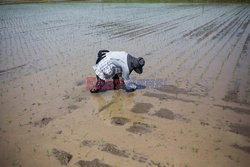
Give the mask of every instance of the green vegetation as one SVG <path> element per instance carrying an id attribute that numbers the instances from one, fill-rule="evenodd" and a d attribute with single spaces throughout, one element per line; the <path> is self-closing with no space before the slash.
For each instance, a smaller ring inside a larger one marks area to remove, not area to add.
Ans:
<path id="1" fill-rule="evenodd" d="M 192 149 L 193 154 L 194 153 L 198 153 L 199 149 L 198 147 L 193 146 Z"/>

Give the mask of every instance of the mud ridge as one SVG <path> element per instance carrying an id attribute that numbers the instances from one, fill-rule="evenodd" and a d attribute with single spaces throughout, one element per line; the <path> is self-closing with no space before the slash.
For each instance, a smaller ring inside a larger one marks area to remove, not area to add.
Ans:
<path id="1" fill-rule="evenodd" d="M 224 110 L 228 109 L 240 114 L 248 114 L 249 116 L 250 112 L 250 109 L 241 108 L 237 107 L 226 106 L 226 105 L 215 104 L 214 106 L 220 107 Z"/>

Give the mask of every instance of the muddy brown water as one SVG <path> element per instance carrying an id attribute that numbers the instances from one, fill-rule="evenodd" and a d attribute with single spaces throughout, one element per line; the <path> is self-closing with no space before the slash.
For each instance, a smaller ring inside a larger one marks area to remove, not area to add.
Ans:
<path id="1" fill-rule="evenodd" d="M 46 154 L 54 148 L 61 149 L 73 156 L 67 166 L 74 166 L 79 161 L 78 165 L 89 166 L 197 166 L 217 166 L 225 167 L 230 166 L 246 166 L 250 163 L 247 151 L 249 135 L 249 106 L 245 104 L 250 101 L 249 82 L 250 7 L 246 4 L 204 4 L 204 8 L 199 4 L 128 4 L 116 3 L 112 4 L 90 3 L 45 3 L 41 4 L 0 5 L 1 54 L 0 59 L 0 137 L 0 150 L 0 166 L 58 166 L 61 162 L 56 158 Z M 86 77 L 95 77 L 92 67 L 95 63 L 97 53 L 100 49 L 119 50 L 124 50 L 137 57 L 143 57 L 146 62 L 143 74 L 139 75 L 133 72 L 129 75 L 138 79 L 150 79 L 159 78 L 163 80 L 163 90 L 157 90 L 149 85 L 144 89 L 139 89 L 129 94 L 121 90 L 116 91 L 112 90 L 93 95 L 87 89 Z M 117 156 L 109 152 L 102 150 L 107 143 L 114 145 L 106 149 L 116 152 L 125 151 L 129 157 Z M 154 105 L 145 109 L 135 109 L 135 113 L 131 111 L 137 103 L 148 103 Z M 162 109 L 168 109 L 174 112 L 159 112 L 161 119 L 153 114 Z M 219 107 L 214 104 L 226 105 L 230 107 Z M 127 123 L 121 118 L 130 119 Z M 67 108 L 71 105 L 75 105 L 80 108 L 73 107 Z M 230 146 L 237 142 L 237 147 Z M 37 121 L 37 127 L 32 126 Z M 230 132 L 224 132 L 227 128 Z M 153 125 L 158 126 L 155 130 Z"/>

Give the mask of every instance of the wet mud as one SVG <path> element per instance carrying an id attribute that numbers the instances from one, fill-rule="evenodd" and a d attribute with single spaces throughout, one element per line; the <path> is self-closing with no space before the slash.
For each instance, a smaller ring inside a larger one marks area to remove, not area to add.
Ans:
<path id="1" fill-rule="evenodd" d="M 162 92 L 164 92 L 174 94 L 187 94 L 191 91 L 188 91 L 182 88 L 179 88 L 173 85 L 163 85 L 161 89 L 156 89 Z"/>
<path id="2" fill-rule="evenodd" d="M 85 160 L 81 160 L 76 163 L 76 165 L 78 165 L 80 167 L 111 167 L 111 166 L 102 162 L 98 159 L 95 159 L 91 161 Z"/>
<path id="3" fill-rule="evenodd" d="M 148 103 L 136 103 L 133 107 L 131 111 L 135 113 L 148 113 L 153 106 L 152 104 Z"/>
<path id="4" fill-rule="evenodd" d="M 69 163 L 73 156 L 69 153 L 65 152 L 66 151 L 55 149 L 55 147 L 52 151 L 53 154 L 56 158 L 61 164 L 62 165 L 67 165 Z"/>
<path id="5" fill-rule="evenodd" d="M 250 109 L 235 107 L 229 106 L 216 104 L 215 106 L 221 107 L 223 110 L 227 110 L 228 109 L 234 111 L 236 113 L 241 114 L 245 114 L 249 115 L 250 113 Z"/>
<path id="6" fill-rule="evenodd" d="M 176 100 L 188 103 L 197 103 L 196 101 L 188 99 L 185 99 L 174 96 L 163 94 L 155 93 L 151 93 L 147 92 L 143 94 L 143 96 L 152 97 L 158 98 L 160 100 Z"/>
<path id="7" fill-rule="evenodd" d="M 233 148 L 241 150 L 247 153 L 248 154 L 250 154 L 250 146 L 241 146 L 237 144 L 233 144 L 232 146 Z"/>
<path id="8" fill-rule="evenodd" d="M 167 119 L 172 120 L 176 119 L 175 118 L 174 113 L 171 111 L 167 109 L 161 109 L 158 111 L 154 114 L 152 114 L 158 117 Z"/>
<path id="9" fill-rule="evenodd" d="M 83 145 L 96 148 L 101 151 L 104 152 L 114 155 L 118 157 L 127 158 L 131 160 L 136 161 L 140 163 L 144 163 L 150 166 L 157 166 L 155 167 L 163 166 L 161 167 L 165 166 L 164 163 L 160 162 L 158 162 L 155 160 L 150 159 L 150 158 L 145 155 L 141 153 L 136 152 L 135 150 L 131 150 L 124 148 L 118 147 L 117 145 L 113 144 L 103 141 L 88 140 L 84 140 L 83 142 L 82 140 L 82 145 Z"/>
<path id="10" fill-rule="evenodd" d="M 99 109 L 99 112 L 101 112 L 109 108 L 114 102 L 112 101 L 110 102 Z"/>
<path id="11" fill-rule="evenodd" d="M 10 72 L 14 70 L 16 70 L 23 67 L 27 65 L 28 64 L 25 64 L 21 65 L 7 69 L 3 70 L 0 70 L 0 76 L 5 74 L 6 73 Z"/>
<path id="12" fill-rule="evenodd" d="M 81 86 L 85 84 L 87 82 L 84 80 L 79 80 L 77 81 L 76 82 L 76 86 Z"/>
<path id="13" fill-rule="evenodd" d="M 126 129 L 127 131 L 132 133 L 139 134 L 144 134 L 152 132 L 151 127 L 147 124 L 139 122 L 134 122 L 133 125 Z"/>
<path id="14" fill-rule="evenodd" d="M 18 5 L 0 5 L 1 40 L 0 73 L 0 106 L 1 110 L 0 149 L 5 151 L 0 152 L 0 166 L 30 166 L 30 164 L 41 164 L 45 166 L 55 166 L 59 165 L 74 166 L 106 167 L 113 166 L 150 166 L 155 167 L 172 166 L 208 166 L 207 162 L 212 166 L 246 166 L 249 162 L 249 124 L 250 80 L 249 76 L 250 8 L 247 4 L 169 4 L 161 3 L 155 4 L 85 3 L 27 4 Z M 160 84 L 148 84 L 132 93 L 127 93 L 123 90 L 113 90 L 103 91 L 97 94 L 91 94 L 87 88 L 86 77 L 96 77 L 92 67 L 95 63 L 98 50 L 103 49 L 113 50 L 112 48 L 128 51 L 132 56 L 145 58 L 146 63 L 142 76 L 133 72 L 130 78 L 144 79 L 159 78 L 164 81 L 162 89 L 155 90 Z M 68 148 L 67 152 L 57 148 L 51 156 L 51 150 L 57 146 Z"/>
<path id="15" fill-rule="evenodd" d="M 106 144 L 102 146 L 103 148 L 101 150 L 112 154 L 117 156 L 128 157 L 129 157 L 129 155 L 125 150 L 121 150 L 115 145 L 107 143 L 108 144 Z"/>
<path id="16" fill-rule="evenodd" d="M 244 136 L 248 138 L 250 138 L 250 126 L 246 125 L 245 125 L 234 123 L 233 123 L 228 126 L 232 129 L 230 131 L 237 134 Z"/>
<path id="17" fill-rule="evenodd" d="M 93 140 L 83 140 L 81 143 L 82 147 L 83 146 L 91 147 L 94 146 L 98 144 L 97 141 Z"/>
<path id="18" fill-rule="evenodd" d="M 67 108 L 70 110 L 75 110 L 79 108 L 79 106 L 72 104 L 73 105 L 69 105 Z"/>
<path id="19" fill-rule="evenodd" d="M 111 120 L 111 124 L 119 126 L 122 126 L 131 121 L 127 118 L 119 117 L 112 117 Z"/>
<path id="20" fill-rule="evenodd" d="M 40 127 L 40 128 L 44 127 L 50 123 L 53 119 L 49 117 L 45 117 L 40 120 L 35 122 L 34 123 L 33 125 L 36 127 Z"/>

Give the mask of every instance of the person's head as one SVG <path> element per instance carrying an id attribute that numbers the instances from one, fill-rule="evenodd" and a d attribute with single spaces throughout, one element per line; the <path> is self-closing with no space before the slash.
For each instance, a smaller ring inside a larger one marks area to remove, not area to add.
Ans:
<path id="1" fill-rule="evenodd" d="M 143 71 L 143 67 L 145 64 L 145 60 L 141 57 L 136 58 L 136 61 L 134 63 L 134 71 L 139 74 L 141 74 Z"/>

